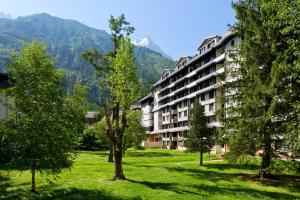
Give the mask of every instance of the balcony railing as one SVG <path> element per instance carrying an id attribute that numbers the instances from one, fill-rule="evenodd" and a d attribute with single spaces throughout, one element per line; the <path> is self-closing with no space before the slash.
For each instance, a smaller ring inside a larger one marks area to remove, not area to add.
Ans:
<path id="1" fill-rule="evenodd" d="M 170 138 L 168 137 L 162 137 L 162 141 L 170 141 Z"/>
<path id="2" fill-rule="evenodd" d="M 178 141 L 178 138 L 176 137 L 172 137 L 171 140 L 174 141 Z"/>

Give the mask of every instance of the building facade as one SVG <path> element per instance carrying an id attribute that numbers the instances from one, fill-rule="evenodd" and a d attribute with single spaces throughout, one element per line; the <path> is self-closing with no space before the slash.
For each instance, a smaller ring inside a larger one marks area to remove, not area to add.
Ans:
<path id="1" fill-rule="evenodd" d="M 240 43 L 240 39 L 231 32 L 227 32 L 222 36 L 210 36 L 205 38 L 198 47 L 196 55 L 192 56 L 181 57 L 177 63 L 174 69 L 165 69 L 161 74 L 160 80 L 155 83 L 153 93 L 140 101 L 143 114 L 143 122 L 145 126 L 151 127 L 147 133 L 147 141 L 144 142 L 145 147 L 157 147 L 169 149 L 175 149 L 184 150 L 185 135 L 189 128 L 188 116 L 194 101 L 199 101 L 204 107 L 206 116 L 209 116 L 209 126 L 216 132 L 221 125 L 218 121 L 216 113 L 222 106 L 220 99 L 222 93 L 220 87 L 223 81 L 221 77 L 224 72 L 224 67 L 230 59 L 229 52 L 234 50 L 236 44 Z M 213 151 L 217 153 L 227 152 L 228 148 L 225 144 L 215 145 Z"/>

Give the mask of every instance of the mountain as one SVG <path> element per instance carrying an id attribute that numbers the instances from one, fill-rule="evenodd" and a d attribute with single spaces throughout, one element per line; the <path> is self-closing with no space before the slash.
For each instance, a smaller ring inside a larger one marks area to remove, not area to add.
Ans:
<path id="1" fill-rule="evenodd" d="M 132 42 L 134 45 L 142 47 L 145 47 L 161 54 L 161 55 L 170 59 L 172 59 L 169 55 L 164 52 L 157 44 L 153 42 L 149 36 L 147 36 L 141 39 L 136 40 Z"/>
<path id="2" fill-rule="evenodd" d="M 73 83 L 78 79 L 82 79 L 85 83 L 91 87 L 90 98 L 94 98 L 97 99 L 99 97 L 94 97 L 97 89 L 96 86 L 96 81 L 93 76 L 94 72 L 93 68 L 83 60 L 82 53 L 86 50 L 90 50 L 95 48 L 104 53 L 112 49 L 111 35 L 104 31 L 89 27 L 74 20 L 66 20 L 43 13 L 24 17 L 19 17 L 15 19 L 5 18 L 0 18 L 0 72 L 5 71 L 5 67 L 10 61 L 11 55 L 20 49 L 25 42 L 33 41 L 33 40 L 42 42 L 45 44 L 51 58 L 54 60 L 57 67 L 63 69 L 67 74 L 67 80 L 64 86 L 68 89 L 71 88 Z M 161 55 L 161 54 L 145 47 L 138 46 L 135 50 L 136 62 L 141 78 L 145 84 L 151 80 L 156 80 L 163 69 L 174 65 L 174 61 Z"/>
<path id="3" fill-rule="evenodd" d="M 7 18 L 11 19 L 13 17 L 9 14 L 7 14 L 2 11 L 0 11 L 0 18 Z"/>

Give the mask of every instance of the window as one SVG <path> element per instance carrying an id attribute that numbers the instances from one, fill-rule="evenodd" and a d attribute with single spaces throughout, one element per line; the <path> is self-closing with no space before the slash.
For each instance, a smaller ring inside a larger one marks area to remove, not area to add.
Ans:
<path id="1" fill-rule="evenodd" d="M 184 103 L 184 107 L 187 107 L 187 101 L 184 101 L 183 105 Z"/>
<path id="2" fill-rule="evenodd" d="M 233 47 L 235 44 L 234 38 L 232 41 L 231 39 L 231 46 Z"/>
<path id="3" fill-rule="evenodd" d="M 182 114 L 182 112 L 179 112 L 179 118 L 181 118 Z"/>
<path id="4" fill-rule="evenodd" d="M 210 99 L 215 97 L 215 90 L 213 90 L 209 92 L 209 97 Z"/>
<path id="5" fill-rule="evenodd" d="M 214 41 L 211 42 L 207 45 L 208 49 L 212 47 L 214 43 Z"/>
<path id="6" fill-rule="evenodd" d="M 184 111 L 184 116 L 187 116 L 187 111 Z"/>
<path id="7" fill-rule="evenodd" d="M 210 103 L 212 104 L 209 104 L 209 111 L 213 111 L 214 109 L 214 103 Z"/>
<path id="8" fill-rule="evenodd" d="M 205 101 L 205 94 L 201 94 L 201 101 Z"/>
<path id="9" fill-rule="evenodd" d="M 166 116 L 166 120 L 169 121 L 169 116 Z"/>
<path id="10" fill-rule="evenodd" d="M 204 46 L 201 50 L 200 48 L 200 54 L 203 54 L 205 52 L 205 48 Z"/>
<path id="11" fill-rule="evenodd" d="M 215 116 L 210 116 L 209 119 L 209 123 L 212 123 L 216 121 Z"/>

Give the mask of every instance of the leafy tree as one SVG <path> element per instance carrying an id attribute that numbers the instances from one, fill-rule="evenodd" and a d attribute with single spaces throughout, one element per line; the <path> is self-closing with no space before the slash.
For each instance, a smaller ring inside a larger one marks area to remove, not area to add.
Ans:
<path id="1" fill-rule="evenodd" d="M 21 50 L 20 55 L 14 57 L 11 65 L 9 65 L 9 73 L 14 81 L 9 91 L 9 94 L 13 100 L 11 107 L 11 114 L 7 120 L 5 130 L 7 136 L 14 139 L 14 154 L 12 162 L 21 169 L 25 169 L 30 168 L 32 176 L 32 192 L 36 192 L 35 179 L 36 170 L 48 174 L 56 174 L 60 173 L 63 167 L 70 167 L 74 154 L 74 149 L 78 144 L 79 136 L 81 135 L 85 125 L 85 113 L 87 109 L 87 102 L 85 98 L 87 88 L 83 88 L 79 83 L 75 85 L 72 96 L 66 97 L 63 89 L 61 85 L 62 75 L 55 67 L 52 61 L 49 59 L 44 46 L 36 42 L 28 44 Z"/>
<path id="2" fill-rule="evenodd" d="M 233 27 L 237 35 L 242 39 L 240 45 L 234 54 L 229 54 L 233 60 L 226 70 L 227 77 L 231 77 L 234 81 L 228 81 L 225 86 L 225 118 L 223 118 L 225 136 L 229 137 L 230 146 L 232 151 L 243 153 L 253 153 L 259 149 L 263 149 L 261 168 L 261 177 L 264 177 L 271 162 L 272 149 L 271 145 L 272 139 L 281 136 L 288 136 L 287 130 L 285 124 L 290 124 L 292 118 L 299 115 L 292 111 L 292 100 L 299 100 L 299 96 L 293 94 L 299 94 L 299 50 L 299 4 L 297 1 L 273 0 L 269 1 L 265 0 L 242 0 L 233 4 L 236 14 L 237 22 Z M 299 134 L 294 127 L 294 133 L 298 134 L 297 144 L 299 141 Z M 235 64 L 240 65 L 237 68 Z M 237 153 L 237 156 L 242 155 Z"/>
<path id="3" fill-rule="evenodd" d="M 128 114 L 128 128 L 125 132 L 123 153 L 125 152 L 125 148 L 126 149 L 129 147 L 133 147 L 136 149 L 138 149 L 141 145 L 142 141 L 146 138 L 146 130 L 141 121 L 142 117 L 142 113 L 139 111 L 130 111 Z"/>
<path id="4" fill-rule="evenodd" d="M 107 131 L 106 135 L 110 139 L 113 152 L 115 169 L 114 172 L 114 179 L 125 179 L 123 172 L 122 162 L 123 150 L 123 143 L 125 131 L 128 127 L 127 118 L 127 114 L 130 109 L 130 106 L 136 101 L 140 88 L 140 82 L 137 73 L 137 69 L 135 65 L 134 52 L 134 48 L 128 37 L 124 37 L 124 35 L 129 36 L 134 30 L 126 20 L 124 15 L 117 18 L 111 17 L 109 21 L 112 34 L 112 40 L 114 44 L 114 49 L 106 55 L 102 54 L 95 49 L 89 52 L 85 52 L 83 55 L 86 60 L 95 67 L 100 87 L 109 94 L 105 100 L 104 107 Z"/>
<path id="5" fill-rule="evenodd" d="M 92 150 L 94 149 L 107 150 L 110 148 L 110 142 L 106 136 L 106 130 L 105 121 L 104 117 L 101 121 L 94 124 L 90 126 L 86 127 L 86 130 L 85 128 L 84 133 L 80 143 L 81 148 Z"/>
<path id="6" fill-rule="evenodd" d="M 94 48 L 90 51 L 85 51 L 83 54 L 83 58 L 87 61 L 93 66 L 96 71 L 96 75 L 98 79 L 99 91 L 103 98 L 102 101 L 102 105 L 106 105 L 110 98 L 109 95 L 110 91 L 108 78 L 110 73 L 113 72 L 110 67 L 109 57 L 116 57 L 116 50 L 119 46 L 120 40 L 124 38 L 124 35 L 129 36 L 135 30 L 125 18 L 124 14 L 123 14 L 117 18 L 111 16 L 109 20 L 109 26 L 111 30 L 112 39 L 113 45 L 113 49 L 105 54 L 101 52 Z M 111 143 L 110 149 L 110 153 L 108 159 L 109 162 L 113 162 L 113 146 Z"/>
<path id="7" fill-rule="evenodd" d="M 205 116 L 204 109 L 200 104 L 198 101 L 195 101 L 191 110 L 190 116 L 190 130 L 187 135 L 187 139 L 188 138 L 185 142 L 186 147 L 191 151 L 194 152 L 199 152 L 200 154 L 200 164 L 202 167 L 203 163 L 203 153 L 206 152 L 210 152 L 211 149 L 214 143 L 213 136 L 213 129 L 208 127 L 209 120 L 207 116 Z"/>

